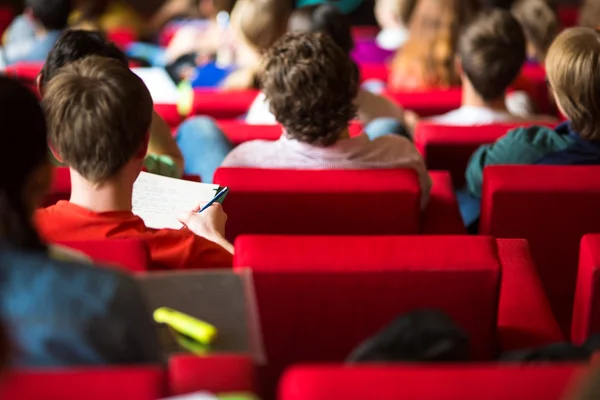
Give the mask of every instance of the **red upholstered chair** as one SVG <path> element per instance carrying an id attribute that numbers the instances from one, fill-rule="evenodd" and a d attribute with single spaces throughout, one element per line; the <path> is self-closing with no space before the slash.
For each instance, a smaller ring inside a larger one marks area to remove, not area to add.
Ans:
<path id="1" fill-rule="evenodd" d="M 204 115 L 212 117 L 219 120 L 236 119 L 246 114 L 252 103 L 258 94 L 257 90 L 235 91 L 225 91 L 217 90 L 195 89 L 191 115 Z"/>
<path id="2" fill-rule="evenodd" d="M 369 366 L 351 367 L 336 365 L 308 365 L 295 367 L 287 372 L 280 385 L 279 400 L 328 400 L 333 399 L 356 400 L 372 399 L 383 400 L 413 399 L 426 400 L 482 400 L 531 399 L 560 400 L 570 388 L 571 383 L 577 382 L 587 369 L 585 365 L 573 364 L 539 365 L 485 365 L 453 366 L 438 365 L 424 366 Z"/>
<path id="3" fill-rule="evenodd" d="M 95 263 L 114 265 L 134 273 L 147 271 L 150 264 L 150 258 L 149 251 L 146 244 L 143 240 L 135 239 L 116 239 L 112 240 L 86 241 L 88 240 L 61 242 L 59 244 L 82 252 L 88 255 Z"/>
<path id="4" fill-rule="evenodd" d="M 112 29 L 107 32 L 106 33 L 108 40 L 112 42 L 121 49 L 125 50 L 129 45 L 138 40 L 138 34 L 133 29 L 122 27 L 116 29 Z"/>
<path id="5" fill-rule="evenodd" d="M 133 400 L 154 400 L 167 396 L 167 391 L 165 371 L 158 367 L 133 367 L 129 368 L 88 368 L 12 371 L 0 385 L 0 397 L 4 400 L 79 400 L 83 399 L 90 400 L 124 399 Z"/>
<path id="6" fill-rule="evenodd" d="M 580 240 L 584 234 L 600 231 L 600 167 L 557 166 L 492 166 L 485 169 L 484 173 L 480 227 L 480 233 L 501 238 L 524 238 L 528 240 L 534 260 L 556 316 L 565 334 L 570 331 Z"/>
<path id="7" fill-rule="evenodd" d="M 600 333 L 600 235 L 596 234 L 591 234 L 583 237 L 581 243 L 580 249 L 579 264 L 573 311 L 573 318 L 571 332 L 571 339 L 574 344 L 582 344 L 591 334 Z"/>
<path id="8" fill-rule="evenodd" d="M 176 104 L 154 104 L 154 109 L 158 115 L 162 117 L 165 121 L 171 128 L 175 128 L 183 122 L 183 118 L 179 112 Z"/>
<path id="9" fill-rule="evenodd" d="M 359 67 L 361 79 L 363 81 L 374 79 L 386 82 L 388 81 L 390 69 L 388 65 L 382 64 L 360 63 Z"/>
<path id="10" fill-rule="evenodd" d="M 580 12 L 580 6 L 576 5 L 562 5 L 558 7 L 558 15 L 563 27 L 566 28 L 572 27 L 578 25 L 579 16 Z"/>
<path id="11" fill-rule="evenodd" d="M 399 92 L 387 93 L 386 96 L 402 106 L 404 108 L 415 112 L 422 117 L 433 116 L 443 114 L 452 110 L 460 107 L 462 98 L 462 91 L 460 87 L 456 88 L 413 92 Z"/>
<path id="12" fill-rule="evenodd" d="M 477 360 L 492 359 L 499 347 L 512 350 L 520 345 L 544 344 L 563 339 L 528 258 L 522 241 L 500 246 L 490 237 L 444 236 L 367 237 L 345 236 L 330 237 L 272 236 L 244 236 L 237 239 L 234 265 L 236 269 L 251 267 L 268 363 L 260 380 L 267 388 L 274 383 L 282 369 L 296 362 L 342 361 L 356 345 L 379 330 L 396 316 L 417 308 L 440 308 L 454 318 L 471 336 L 472 356 Z M 500 285 L 501 268 L 508 270 L 509 278 Z M 511 303 L 505 294 L 515 294 L 522 304 Z"/>
<path id="13" fill-rule="evenodd" d="M 217 355 L 205 357 L 200 357 L 193 355 L 175 355 L 169 359 L 169 385 L 171 395 L 177 395 L 199 391 L 208 391 L 216 393 L 235 392 L 245 392 L 256 393 L 255 372 L 253 362 L 248 356 L 238 355 Z"/>
<path id="14" fill-rule="evenodd" d="M 339 234 L 343 235 L 402 234 L 428 233 L 435 234 L 460 234 L 465 232 L 448 173 L 431 172 L 433 183 L 430 204 L 422 214 L 419 207 L 420 189 L 415 172 L 410 170 L 327 170 L 317 171 L 221 168 L 215 172 L 215 183 L 232 188 L 223 206 L 229 215 L 227 233 L 231 240 L 242 234 Z"/>
<path id="15" fill-rule="evenodd" d="M 532 122 L 506 123 L 493 124 L 482 126 L 474 126 L 466 127 L 442 125 L 425 121 L 417 124 L 414 135 L 415 144 L 425 159 L 428 169 L 433 170 L 446 170 L 450 172 L 455 188 L 462 188 L 465 183 L 465 171 L 469 160 L 474 151 L 481 145 L 495 142 L 499 138 L 503 136 L 510 130 L 520 126 L 535 124 Z M 551 126 L 552 122 L 544 125 Z M 540 121 L 535 123 L 539 125 Z"/>
<path id="16" fill-rule="evenodd" d="M 5 31 L 11 23 L 15 16 L 15 13 L 12 7 L 8 6 L 0 6 L 0 35 L 3 35 Z"/>

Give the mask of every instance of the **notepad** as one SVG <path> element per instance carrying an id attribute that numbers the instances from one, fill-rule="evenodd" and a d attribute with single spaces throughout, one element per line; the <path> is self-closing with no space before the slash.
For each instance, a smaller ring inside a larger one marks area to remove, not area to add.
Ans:
<path id="1" fill-rule="evenodd" d="M 132 207 L 133 213 L 143 219 L 147 227 L 157 229 L 167 228 L 180 229 L 182 225 L 175 216 L 182 211 L 190 211 L 199 205 L 210 201 L 221 190 L 219 185 L 201 183 L 169 178 L 153 174 L 142 172 L 134 184 L 133 190 Z"/>
<path id="2" fill-rule="evenodd" d="M 155 104 L 178 104 L 179 93 L 176 85 L 164 68 L 158 68 L 152 67 L 150 68 L 132 68 L 132 71 L 142 79 L 146 85 L 150 93 Z"/>

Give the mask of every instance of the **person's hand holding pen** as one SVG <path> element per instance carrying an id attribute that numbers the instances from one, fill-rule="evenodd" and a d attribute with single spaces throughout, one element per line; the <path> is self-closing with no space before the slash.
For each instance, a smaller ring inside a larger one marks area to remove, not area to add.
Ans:
<path id="1" fill-rule="evenodd" d="M 206 208 L 205 205 L 199 205 L 189 212 L 183 212 L 177 216 L 178 220 L 197 236 L 203 237 L 220 245 L 232 254 L 234 253 L 234 246 L 225 239 L 225 228 L 227 220 L 227 216 L 220 203 L 215 202 Z"/>

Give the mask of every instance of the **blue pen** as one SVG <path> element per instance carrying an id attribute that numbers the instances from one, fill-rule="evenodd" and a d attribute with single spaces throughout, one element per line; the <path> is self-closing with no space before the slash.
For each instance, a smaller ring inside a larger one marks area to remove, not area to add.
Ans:
<path id="1" fill-rule="evenodd" d="M 198 213 L 200 213 L 204 211 L 210 207 L 216 202 L 222 203 L 222 201 L 227 193 L 231 190 L 227 187 L 226 187 L 216 194 L 214 198 L 205 205 Z"/>

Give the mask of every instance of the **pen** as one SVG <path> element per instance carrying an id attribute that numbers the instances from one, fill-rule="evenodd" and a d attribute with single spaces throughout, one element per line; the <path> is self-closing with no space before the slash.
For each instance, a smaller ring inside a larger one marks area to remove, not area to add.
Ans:
<path id="1" fill-rule="evenodd" d="M 225 187 L 210 201 L 197 213 L 200 213 L 204 211 L 214 204 L 214 203 L 219 201 L 227 192 L 228 194 L 229 188 L 227 187 Z"/>

